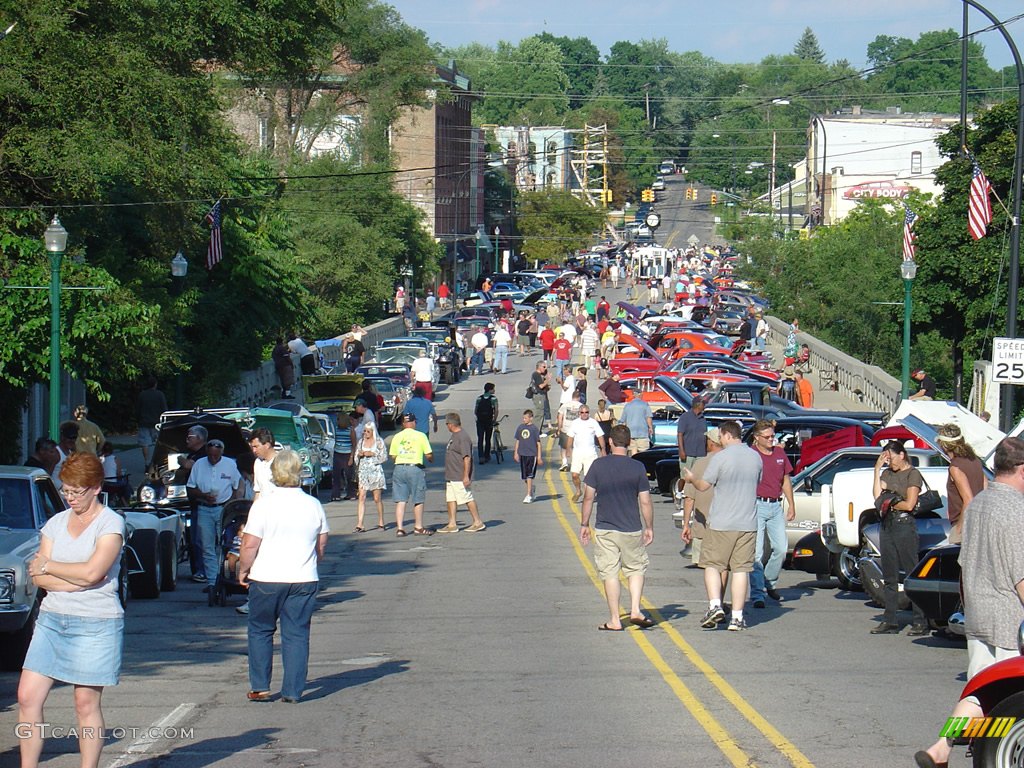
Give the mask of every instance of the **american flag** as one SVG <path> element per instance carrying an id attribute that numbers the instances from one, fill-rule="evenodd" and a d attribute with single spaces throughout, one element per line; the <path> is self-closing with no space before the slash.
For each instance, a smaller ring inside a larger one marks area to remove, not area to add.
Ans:
<path id="1" fill-rule="evenodd" d="M 904 204 L 905 214 L 903 232 L 903 260 L 913 260 L 915 257 L 915 249 L 916 235 L 913 231 L 918 215 L 912 211 L 909 207 Z"/>
<path id="2" fill-rule="evenodd" d="M 992 209 L 990 199 L 991 184 L 978 164 L 972 160 L 973 170 L 969 193 L 968 222 L 968 228 L 973 239 L 978 240 L 986 235 L 988 225 L 992 219 Z"/>
<path id="3" fill-rule="evenodd" d="M 221 211 L 221 204 L 218 200 L 213 207 L 208 213 L 205 218 L 210 227 L 210 240 L 206 263 L 207 270 L 211 270 L 218 263 L 222 260 L 222 250 L 221 227 L 222 220 Z"/>

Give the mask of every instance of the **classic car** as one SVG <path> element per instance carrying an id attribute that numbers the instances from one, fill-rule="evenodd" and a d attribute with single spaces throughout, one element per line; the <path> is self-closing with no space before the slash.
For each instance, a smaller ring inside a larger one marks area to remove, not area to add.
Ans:
<path id="1" fill-rule="evenodd" d="M 368 363 L 357 368 L 356 372 L 366 377 L 385 377 L 390 379 L 397 387 L 405 389 L 407 394 L 411 392 L 412 384 L 411 370 L 408 364 L 402 363 Z"/>
<path id="2" fill-rule="evenodd" d="M 260 428 L 267 428 L 273 433 L 276 448 L 289 447 L 296 451 L 302 461 L 301 478 L 301 485 L 304 491 L 314 496 L 323 479 L 321 459 L 318 447 L 309 433 L 304 419 L 285 411 L 266 408 L 250 408 L 237 410 L 224 414 L 225 419 L 235 422 L 246 430 L 251 431 Z"/>
<path id="3" fill-rule="evenodd" d="M 430 343 L 430 354 L 439 371 L 439 379 L 449 385 L 458 382 L 461 376 L 461 370 L 464 362 L 461 349 L 455 344 L 454 328 L 447 326 L 427 326 L 414 328 L 409 332 L 412 337 L 427 339 Z"/>
<path id="4" fill-rule="evenodd" d="M 338 415 L 334 413 L 312 413 L 301 404 L 297 403 L 293 400 L 284 400 L 268 403 L 266 407 L 272 409 L 288 411 L 294 415 L 304 419 L 309 433 L 319 450 L 323 481 L 327 485 L 333 472 L 333 456 L 335 447 Z"/>
<path id="5" fill-rule="evenodd" d="M 408 390 L 395 384 L 392 379 L 385 376 L 367 376 L 366 380 L 372 383 L 374 391 L 384 399 L 384 405 L 380 412 L 381 429 L 388 428 L 393 429 L 397 427 L 399 419 L 405 409 L 405 405 L 409 398 Z"/>
<path id="6" fill-rule="evenodd" d="M 302 383 L 305 407 L 310 412 L 328 414 L 346 413 L 354 409 L 354 401 L 362 393 L 363 374 L 347 374 L 309 375 L 302 377 Z M 276 409 L 281 404 L 275 404 Z"/>
<path id="7" fill-rule="evenodd" d="M 115 508 L 117 512 L 125 517 L 127 538 L 121 566 L 132 598 L 151 599 L 159 597 L 161 591 L 175 591 L 177 584 L 177 570 L 179 562 L 187 558 L 186 520 L 178 509 L 148 505 L 138 505 L 128 508 Z"/>
<path id="8" fill-rule="evenodd" d="M 414 362 L 420 357 L 421 351 L 427 351 L 425 340 L 416 340 L 418 342 L 423 341 L 423 344 L 378 346 L 374 351 L 373 358 L 370 362 L 375 364 L 394 363 L 403 363 L 411 367 Z M 438 365 L 432 365 L 432 383 L 436 387 L 439 382 Z"/>

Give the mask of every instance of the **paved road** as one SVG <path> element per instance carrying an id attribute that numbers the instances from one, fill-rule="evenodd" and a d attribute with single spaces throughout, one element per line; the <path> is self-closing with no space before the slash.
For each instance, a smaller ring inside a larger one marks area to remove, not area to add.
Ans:
<path id="1" fill-rule="evenodd" d="M 173 768 L 288 766 L 552 766 L 798 766 L 909 765 L 913 751 L 932 740 L 963 682 L 964 647 L 941 639 L 868 635 L 880 613 L 857 596 L 785 571 L 781 579 L 782 605 L 747 613 L 751 628 L 742 634 L 698 629 L 705 606 L 700 572 L 685 565 L 668 503 L 658 498 L 646 608 L 660 624 L 649 631 L 597 632 L 606 610 L 589 557 L 576 540 L 578 507 L 570 502 L 566 475 L 547 469 L 535 505 L 523 505 L 517 469 L 508 462 L 479 467 L 475 488 L 488 529 L 482 533 L 396 538 L 393 532 L 354 534 L 354 503 L 327 504 L 332 530 L 318 610 L 314 618 L 309 688 L 301 704 L 247 703 L 245 620 L 229 608 L 208 609 L 198 586 L 184 581 L 173 594 L 129 604 L 123 684 L 105 693 L 107 724 L 120 736 L 108 746 L 101 765 Z M 0 767 L 17 765 L 15 737 L 17 675 L 0 675 Z M 513 358 L 512 374 L 495 377 L 503 411 L 515 414 L 528 405 L 523 394 L 535 357 Z M 474 376 L 439 395 L 438 410 L 458 410 L 472 430 L 472 403 L 484 383 Z M 427 524 L 442 526 L 443 425 L 429 477 Z M 77 766 L 74 740 L 51 739 L 43 758 L 53 768 Z M 53 693 L 47 721 L 63 727 L 74 723 L 69 689 Z M 150 736 L 149 726 L 168 729 Z"/>

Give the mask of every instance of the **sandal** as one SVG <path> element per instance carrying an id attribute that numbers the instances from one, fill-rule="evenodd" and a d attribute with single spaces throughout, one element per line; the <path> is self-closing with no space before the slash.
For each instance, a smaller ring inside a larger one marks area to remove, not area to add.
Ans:
<path id="1" fill-rule="evenodd" d="M 248 701 L 253 702 L 268 702 L 271 698 L 271 691 L 249 691 L 247 694 Z"/>
<path id="2" fill-rule="evenodd" d="M 376 530 L 386 530 L 386 526 L 381 524 L 381 525 L 376 526 Z"/>
<path id="3" fill-rule="evenodd" d="M 412 532 L 416 535 L 426 536 L 430 536 L 434 535 L 435 531 L 433 529 L 419 528 L 414 528 Z"/>
<path id="4" fill-rule="evenodd" d="M 361 526 L 356 526 L 358 527 L 355 527 L 353 532 L 356 533 L 361 533 L 366 532 L 366 529 Z"/>
<path id="5" fill-rule="evenodd" d="M 407 536 L 407 532 L 403 529 L 400 528 L 396 530 L 396 536 L 401 537 Z"/>

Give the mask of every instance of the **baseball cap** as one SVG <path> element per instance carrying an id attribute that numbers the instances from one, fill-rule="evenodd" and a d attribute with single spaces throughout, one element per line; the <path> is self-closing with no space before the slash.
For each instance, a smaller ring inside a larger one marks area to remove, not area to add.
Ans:
<path id="1" fill-rule="evenodd" d="M 715 427 L 707 429 L 706 435 L 707 439 L 716 444 L 721 444 L 721 437 L 719 428 Z"/>
<path id="2" fill-rule="evenodd" d="M 911 377 L 912 376 L 924 375 L 925 373 L 924 369 L 916 369 L 911 373 Z"/>
<path id="3" fill-rule="evenodd" d="M 416 415 L 410 412 L 405 412 L 402 417 L 402 422 L 411 421 L 416 421 Z"/>

